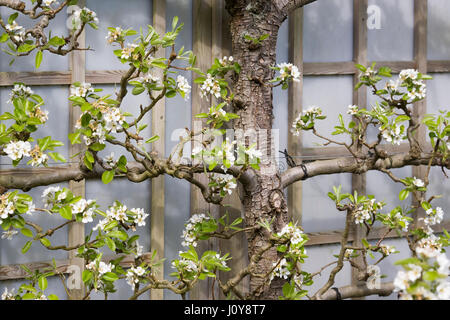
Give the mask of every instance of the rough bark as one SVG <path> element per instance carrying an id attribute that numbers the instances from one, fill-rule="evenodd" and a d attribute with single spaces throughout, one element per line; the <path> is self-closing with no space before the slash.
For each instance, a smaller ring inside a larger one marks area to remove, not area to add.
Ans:
<path id="1" fill-rule="evenodd" d="M 233 56 L 241 65 L 241 72 L 235 82 L 234 91 L 236 95 L 234 102 L 234 110 L 240 117 L 235 123 L 235 129 L 240 129 L 245 132 L 263 130 L 267 130 L 267 141 L 258 141 L 258 148 L 265 154 L 266 150 L 270 150 L 270 130 L 272 126 L 273 113 L 272 108 L 272 88 L 266 84 L 274 77 L 274 72 L 270 67 L 276 64 L 276 44 L 279 27 L 286 17 L 278 8 L 273 1 L 259 1 L 227 1 L 227 8 L 231 15 L 231 22 L 230 26 L 233 49 Z M 243 194 L 242 200 L 245 213 L 246 226 L 255 226 L 260 219 L 272 220 L 274 217 L 273 230 L 277 231 L 288 222 L 286 200 L 281 187 L 281 180 L 274 162 L 269 154 L 260 171 L 256 171 L 253 179 L 258 180 L 250 187 L 246 187 Z M 273 262 L 277 261 L 277 251 L 273 249 L 266 252 L 256 266 L 250 279 L 250 291 L 255 293 L 254 298 L 261 299 L 277 299 L 281 294 L 282 281 L 274 281 L 269 285 L 264 283 L 264 279 L 254 274 L 265 275 L 272 269 Z M 250 257 L 260 248 L 267 244 L 268 234 L 266 230 L 259 229 L 248 234 L 248 252 Z M 264 34 L 269 34 L 268 38 L 257 44 L 245 39 L 245 34 L 256 39 Z"/>

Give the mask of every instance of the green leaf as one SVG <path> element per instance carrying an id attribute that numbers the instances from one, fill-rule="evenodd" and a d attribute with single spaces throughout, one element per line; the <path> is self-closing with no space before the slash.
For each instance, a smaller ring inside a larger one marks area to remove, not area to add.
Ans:
<path id="1" fill-rule="evenodd" d="M 25 254 L 30 248 L 32 244 L 32 241 L 27 241 L 21 250 L 22 254 Z"/>
<path id="2" fill-rule="evenodd" d="M 105 273 L 102 277 L 102 279 L 110 282 L 113 282 L 119 279 L 117 275 L 115 273 L 111 272 L 109 272 Z"/>
<path id="3" fill-rule="evenodd" d="M 26 228 L 22 228 L 21 231 L 22 234 L 27 237 L 33 238 L 33 234 L 32 231 Z"/>
<path id="4" fill-rule="evenodd" d="M 114 230 L 116 231 L 112 231 L 107 234 L 108 237 L 117 238 L 123 241 L 127 240 L 128 238 L 128 236 L 126 232 L 119 230 Z"/>
<path id="5" fill-rule="evenodd" d="M 105 240 L 106 243 L 109 248 L 112 252 L 115 252 L 116 248 L 115 242 L 110 238 L 108 237 L 106 237 Z"/>
<path id="6" fill-rule="evenodd" d="M 46 290 L 48 286 L 48 282 L 46 278 L 47 277 L 42 276 L 40 277 L 39 278 L 38 282 L 39 288 L 43 291 L 45 291 Z"/>
<path id="7" fill-rule="evenodd" d="M 98 142 L 95 143 L 89 146 L 89 150 L 90 149 L 97 152 L 100 151 L 101 151 L 107 146 L 104 144 L 102 144 Z"/>
<path id="8" fill-rule="evenodd" d="M 104 184 L 108 184 L 109 183 L 113 180 L 114 176 L 114 170 L 106 170 L 108 171 L 104 171 L 102 175 L 102 181 Z"/>
<path id="9" fill-rule="evenodd" d="M 41 238 L 40 240 L 41 244 L 45 246 L 45 247 L 49 247 L 51 244 L 51 242 L 46 238 Z"/>
<path id="10" fill-rule="evenodd" d="M 85 153 L 85 157 L 90 163 L 94 163 L 95 161 L 95 160 L 91 152 L 90 151 L 86 151 Z"/>
<path id="11" fill-rule="evenodd" d="M 152 143 L 160 139 L 161 138 L 157 135 L 155 135 L 153 136 L 146 141 L 145 143 Z"/>
<path id="12" fill-rule="evenodd" d="M 58 296 L 54 294 L 50 294 L 48 297 L 48 300 L 59 300 L 59 297 Z"/>
<path id="13" fill-rule="evenodd" d="M 64 39 L 56 36 L 54 37 L 52 37 L 48 42 L 49 45 L 57 47 L 62 46 L 66 43 Z"/>
<path id="14" fill-rule="evenodd" d="M 82 274 L 82 279 L 84 283 L 88 282 L 92 277 L 93 275 L 91 271 L 89 270 L 84 270 Z"/>
<path id="15" fill-rule="evenodd" d="M 35 67 L 37 70 L 40 66 L 43 58 L 43 53 L 40 49 L 39 51 L 37 51 L 35 59 Z"/>
<path id="16" fill-rule="evenodd" d="M 60 208 L 59 212 L 62 217 L 68 220 L 72 220 L 72 210 L 70 205 L 66 205 L 66 206 Z"/>
<path id="17" fill-rule="evenodd" d="M 403 189 L 399 194 L 399 199 L 402 201 L 406 199 L 409 195 L 410 192 L 406 189 Z"/>
<path id="18" fill-rule="evenodd" d="M 137 86 L 133 88 L 132 93 L 134 95 L 138 95 L 145 91 L 145 87 L 141 86 Z"/>

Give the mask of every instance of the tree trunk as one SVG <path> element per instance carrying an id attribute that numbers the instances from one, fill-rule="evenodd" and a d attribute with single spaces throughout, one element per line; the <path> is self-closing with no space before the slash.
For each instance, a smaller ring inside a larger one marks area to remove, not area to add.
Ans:
<path id="1" fill-rule="evenodd" d="M 286 17 L 273 5 L 272 1 L 261 0 L 245 1 L 237 1 L 227 2 L 227 9 L 232 17 L 230 26 L 233 49 L 233 57 L 241 64 L 241 71 L 235 82 L 234 92 L 236 95 L 234 101 L 234 110 L 240 117 L 235 123 L 235 129 L 240 129 L 246 132 L 266 130 L 268 139 L 258 139 L 258 149 L 262 151 L 264 160 L 261 166 L 261 170 L 256 172 L 257 183 L 253 184 L 253 189 L 245 188 L 241 199 L 244 206 L 246 226 L 255 226 L 260 219 L 273 220 L 272 231 L 279 231 L 287 222 L 288 216 L 285 196 L 281 188 L 280 177 L 276 163 L 273 158 L 279 150 L 271 150 L 271 132 L 273 115 L 272 94 L 272 88 L 267 85 L 274 76 L 274 71 L 270 67 L 276 64 L 276 46 L 278 30 L 281 24 Z M 281 294 L 282 281 L 276 279 L 269 285 L 264 283 L 263 278 L 253 275 L 250 279 L 250 290 L 255 293 L 255 299 L 277 299 Z M 268 240 L 269 233 L 261 228 L 247 235 L 248 239 L 248 253 L 250 258 L 260 248 L 266 244 Z M 271 271 L 273 263 L 277 261 L 277 252 L 275 248 L 266 252 L 257 265 L 253 273 L 264 275 Z M 246 34 L 255 40 L 265 34 L 269 34 L 268 38 L 257 43 L 251 40 L 246 39 Z"/>

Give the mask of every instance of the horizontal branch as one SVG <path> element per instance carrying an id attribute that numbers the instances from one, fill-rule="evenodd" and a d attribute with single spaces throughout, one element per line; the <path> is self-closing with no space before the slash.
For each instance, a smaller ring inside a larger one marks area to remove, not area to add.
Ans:
<path id="1" fill-rule="evenodd" d="M 301 166 L 297 166 L 289 169 L 284 172 L 281 177 L 283 189 L 294 183 L 301 180 L 305 180 L 311 177 L 327 174 L 348 173 L 353 173 L 357 174 L 364 173 L 370 170 L 378 170 L 404 167 L 409 165 L 411 166 L 428 165 L 432 154 L 425 154 L 418 158 L 412 158 L 409 153 L 402 153 L 393 155 L 384 159 L 379 159 L 369 158 L 365 160 L 359 160 L 351 157 L 331 159 L 332 160 L 322 160 L 306 163 Z M 448 169 L 450 166 L 450 161 L 447 159 L 443 164 L 441 159 L 435 159 L 431 162 L 433 166 L 442 166 Z"/>
<path id="2" fill-rule="evenodd" d="M 337 289 L 340 295 L 340 299 L 358 298 L 373 295 L 384 296 L 388 296 L 392 293 L 394 289 L 394 285 L 390 282 L 391 283 L 381 283 L 379 288 L 368 288 L 366 284 L 359 285 L 353 286 L 348 286 L 342 287 Z M 335 289 L 330 289 L 321 296 L 320 300 L 338 300 L 338 294 Z"/>

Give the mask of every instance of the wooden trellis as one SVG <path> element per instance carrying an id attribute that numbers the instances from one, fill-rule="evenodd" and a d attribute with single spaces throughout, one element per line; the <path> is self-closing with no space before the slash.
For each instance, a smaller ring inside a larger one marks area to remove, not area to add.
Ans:
<path id="1" fill-rule="evenodd" d="M 296 10 L 289 18 L 289 51 L 290 61 L 299 67 L 302 77 L 311 76 L 351 75 L 356 82 L 359 72 L 353 64 L 367 64 L 367 29 L 366 25 L 368 0 L 353 0 L 353 32 L 353 61 L 337 62 L 303 63 L 303 9 Z M 206 69 L 210 65 L 214 58 L 231 53 L 229 36 L 227 32 L 228 15 L 224 10 L 224 0 L 193 0 L 193 50 L 202 69 Z M 71 53 L 71 71 L 47 72 L 0 72 L 0 87 L 10 86 L 15 82 L 22 82 L 34 86 L 70 85 L 73 81 L 83 81 L 102 85 L 119 83 L 123 70 L 86 70 L 85 56 L 84 51 Z M 389 66 L 395 74 L 403 69 L 414 68 L 423 73 L 450 73 L 450 60 L 440 61 L 427 61 L 427 0 L 414 0 L 414 61 L 376 61 L 377 65 Z M 151 207 L 151 250 L 156 249 L 160 258 L 164 256 L 164 189 L 164 176 L 152 180 Z M 348 151 L 343 147 L 307 148 L 302 147 L 302 139 L 288 134 L 288 153 L 310 159 L 317 159 L 349 155 Z M 153 145 L 154 151 L 164 155 L 165 131 L 165 105 L 163 101 L 152 112 L 152 133 L 160 136 L 160 140 Z M 210 242 L 206 246 L 220 249 L 224 252 L 230 252 L 234 259 L 231 263 L 236 267 L 245 265 L 246 256 L 242 250 L 242 239 L 235 239 L 225 244 L 223 241 Z M 294 221 L 302 222 L 302 181 L 289 187 L 288 194 L 289 211 Z M 293 83 L 289 91 L 289 124 L 293 121 L 302 109 L 303 78 L 299 83 Z M 308 246 L 339 243 L 342 230 L 310 233 Z M 166 4 L 164 0 L 153 1 L 153 24 L 160 33 L 166 29 Z M 205 203 L 200 192 L 192 187 L 191 192 L 191 213 L 202 211 L 210 211 L 217 215 L 222 212 L 218 208 Z M 0 266 L 0 280 L 22 279 L 25 275 L 18 265 Z M 69 246 L 84 240 L 84 225 L 75 223 L 68 231 Z M 196 114 L 209 107 L 208 103 L 199 98 L 198 89 L 194 84 L 192 95 L 192 115 Z M 210 296 L 211 286 L 206 281 L 191 293 L 191 298 L 205 299 Z M 64 272 L 70 264 L 84 265 L 71 252 L 65 260 L 57 261 L 58 268 Z M 235 194 L 232 198 L 226 200 L 230 207 L 226 210 L 236 216 L 241 214 L 239 199 Z M 366 184 L 364 175 L 353 175 L 351 188 L 364 192 Z M 366 106 L 366 90 L 362 88 L 353 94 L 353 103 L 362 106 Z M 37 173 L 44 169 L 35 168 L 31 169 L 20 169 L 0 170 L 0 175 L 15 174 L 19 172 Z M 71 182 L 70 186 L 77 195 L 85 196 L 85 182 Z M 416 115 L 426 113 L 426 100 L 415 104 L 414 109 Z M 70 108 L 70 125 L 72 129 L 79 114 L 76 108 Z M 46 261 L 27 262 L 29 269 L 43 268 Z M 351 233 L 349 239 L 354 242 L 362 238 L 356 227 Z M 424 177 L 424 172 L 422 167 L 413 167 L 413 176 Z M 162 290 L 158 290 L 151 293 L 151 299 L 164 299 Z M 370 239 L 377 239 L 383 234 L 385 229 L 381 228 L 373 232 Z M 408 150 L 408 144 L 403 144 L 399 147 L 385 146 L 388 150 Z M 71 146 L 69 152 L 71 156 L 80 151 L 78 146 Z M 450 221 L 442 224 L 441 228 L 450 229 Z M 425 140 L 425 133 L 423 129 L 419 134 L 421 141 Z M 84 45 L 85 39 L 84 34 L 80 39 L 80 45 Z M 123 262 L 126 266 L 132 261 L 131 257 Z M 83 296 L 81 292 L 71 292 L 77 297 Z M 393 231 L 387 238 L 398 237 Z M 158 276 L 162 277 L 165 270 L 161 270 Z M 229 275 L 222 274 L 223 280 Z M 56 170 L 67 168 L 59 166 Z M 355 275 L 352 281 L 356 282 Z"/>

